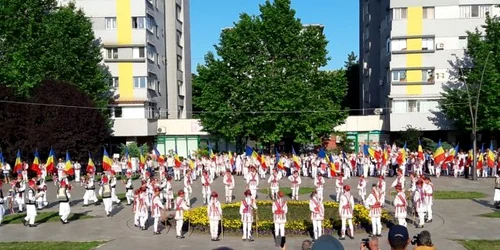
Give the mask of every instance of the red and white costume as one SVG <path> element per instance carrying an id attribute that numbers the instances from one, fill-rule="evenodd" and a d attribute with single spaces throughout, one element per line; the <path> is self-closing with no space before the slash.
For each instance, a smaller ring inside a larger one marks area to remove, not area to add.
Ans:
<path id="1" fill-rule="evenodd" d="M 225 175 L 223 177 L 223 183 L 225 186 L 225 193 L 226 203 L 231 202 L 232 202 L 232 193 L 235 186 L 235 182 L 234 177 L 231 173 L 230 170 L 227 170 Z"/>
<path id="2" fill-rule="evenodd" d="M 340 175 L 336 180 L 336 201 L 339 202 L 340 198 L 341 197 L 343 193 L 344 179 L 342 175 Z"/>
<path id="3" fill-rule="evenodd" d="M 407 214 L 407 204 L 406 197 L 405 193 L 401 190 L 399 190 L 393 202 L 393 205 L 395 209 L 395 217 L 398 221 L 398 224 L 402 226 L 407 226 L 406 220 Z"/>
<path id="4" fill-rule="evenodd" d="M 323 199 L 323 191 L 324 179 L 321 174 L 319 171 L 314 180 L 314 184 L 316 188 L 317 196 L 317 197 L 322 203 Z"/>
<path id="5" fill-rule="evenodd" d="M 252 196 L 250 189 L 245 192 L 245 199 L 243 199 L 241 203 L 239 212 L 241 216 L 241 220 L 243 224 L 243 235 L 242 239 L 244 240 L 248 240 L 252 241 L 251 234 L 252 225 L 254 218 L 253 214 L 254 208 L 256 211 L 257 207 L 256 202 L 251 196 Z"/>
<path id="6" fill-rule="evenodd" d="M 289 176 L 288 178 L 291 183 L 292 199 L 293 200 L 298 200 L 299 193 L 299 189 L 301 184 L 301 178 L 298 172 L 296 170 L 293 175 Z"/>
<path id="7" fill-rule="evenodd" d="M 423 227 L 425 222 L 424 220 L 426 211 L 425 196 L 424 191 L 422 187 L 422 182 L 420 179 L 417 183 L 417 187 L 416 190 L 413 195 L 413 204 L 419 218 L 418 227 Z"/>
<path id="8" fill-rule="evenodd" d="M 268 182 L 270 185 L 271 195 L 273 199 L 276 199 L 278 191 L 279 191 L 279 181 L 281 178 L 280 174 L 275 170 L 275 172 L 269 177 Z"/>
<path id="9" fill-rule="evenodd" d="M 366 182 L 363 175 L 361 175 L 357 187 L 358 191 L 358 195 L 359 195 L 363 204 L 365 203 L 366 191 Z"/>
<path id="10" fill-rule="evenodd" d="M 313 223 L 314 240 L 318 238 L 322 235 L 323 231 L 322 223 L 324 219 L 324 206 L 322 202 L 320 201 L 315 193 L 313 193 L 310 200 L 309 201 L 309 206 L 311 213 L 311 219 Z"/>
<path id="11" fill-rule="evenodd" d="M 204 171 L 201 177 L 202 191 L 203 201 L 204 205 L 208 203 L 210 198 L 211 192 L 210 183 L 211 185 L 213 181 L 207 171 Z"/>
<path id="12" fill-rule="evenodd" d="M 211 238 L 213 241 L 218 240 L 218 230 L 220 221 L 222 218 L 222 210 L 220 202 L 218 200 L 218 194 L 214 191 L 211 196 L 211 199 L 207 207 L 207 215 L 209 219 L 210 227 Z"/>
<path id="13" fill-rule="evenodd" d="M 184 177 L 184 185 L 185 199 L 188 207 L 189 205 L 190 207 L 190 199 L 192 192 L 192 182 L 193 184 L 192 175 L 192 170 L 188 169 Z"/>
<path id="14" fill-rule="evenodd" d="M 353 216 L 354 204 L 354 199 L 352 195 L 350 193 L 350 186 L 345 184 L 344 189 L 344 194 L 340 197 L 339 206 L 339 214 L 341 218 L 342 223 L 341 234 L 341 238 L 345 238 L 346 226 L 346 221 L 349 225 L 350 233 L 350 236 L 352 239 L 354 231 L 352 220 Z"/>
<path id="15" fill-rule="evenodd" d="M 431 180 L 426 179 L 424 184 L 423 185 L 424 199 L 426 207 L 427 220 L 431 221 L 433 218 L 433 210 L 432 212 L 433 198 L 434 186 L 432 182 L 429 181 Z"/>
<path id="16" fill-rule="evenodd" d="M 164 206 L 161 201 L 159 194 L 160 189 L 156 189 L 155 192 L 155 194 L 152 201 L 151 208 L 151 215 L 154 219 L 153 228 L 153 233 L 155 234 L 159 234 L 158 227 L 160 221 L 161 213 L 161 209 L 164 209 Z"/>
<path id="17" fill-rule="evenodd" d="M 275 236 L 279 236 L 284 237 L 285 235 L 285 225 L 287 220 L 286 217 L 288 210 L 287 204 L 283 199 L 283 192 L 279 192 L 278 194 L 278 198 L 274 201 L 273 202 L 272 207 L 273 217 L 275 228 Z"/>
<path id="18" fill-rule="evenodd" d="M 176 220 L 176 230 L 177 238 L 185 238 L 182 234 L 182 230 L 184 215 L 184 211 L 189 209 L 185 201 L 184 195 L 184 191 L 180 190 L 182 191 L 179 191 L 178 196 L 175 200 L 174 204 L 175 208 L 175 215 L 174 219 Z"/>
<path id="19" fill-rule="evenodd" d="M 258 174 L 255 169 L 256 168 L 252 168 L 252 170 L 247 176 L 247 181 L 248 189 L 250 190 L 252 199 L 255 199 L 259 183 L 259 178 Z"/>
<path id="20" fill-rule="evenodd" d="M 381 219 L 382 209 L 380 197 L 381 197 L 380 193 L 376 190 L 378 189 L 376 186 L 372 188 L 372 191 L 368 196 L 365 203 L 366 207 L 370 209 L 369 213 L 370 219 L 371 217 L 372 229 L 372 234 L 377 236 L 381 235 L 382 228 Z"/>

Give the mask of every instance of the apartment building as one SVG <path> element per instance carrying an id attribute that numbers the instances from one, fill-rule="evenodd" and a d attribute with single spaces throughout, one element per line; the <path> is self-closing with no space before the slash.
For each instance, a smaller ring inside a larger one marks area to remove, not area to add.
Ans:
<path id="1" fill-rule="evenodd" d="M 456 61 L 456 57 L 462 57 L 467 44 L 466 32 L 474 30 L 484 24 L 486 13 L 496 16 L 500 12 L 496 5 L 500 4 L 499 0 L 360 0 L 360 51 L 361 81 L 360 106 L 364 109 L 363 114 L 381 113 L 390 116 L 390 131 L 402 131 L 408 125 L 427 131 L 450 130 L 451 125 L 439 110 L 438 103 L 444 86 L 451 81 L 452 68 L 451 63 Z"/>
<path id="2" fill-rule="evenodd" d="M 96 38 L 100 39 L 102 46 L 103 61 L 110 71 L 113 81 L 111 88 L 114 93 L 114 101 L 111 106 L 113 119 L 114 137 L 120 141 L 131 141 L 140 140 L 151 141 L 158 133 L 158 119 L 176 119 L 191 118 L 191 72 L 189 0 L 58 0 L 63 5 L 72 1 L 91 18 Z"/>

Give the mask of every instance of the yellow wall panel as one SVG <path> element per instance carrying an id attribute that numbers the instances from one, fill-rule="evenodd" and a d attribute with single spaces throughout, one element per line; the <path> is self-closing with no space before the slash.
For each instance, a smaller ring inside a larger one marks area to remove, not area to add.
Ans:
<path id="1" fill-rule="evenodd" d="M 416 7 L 408 7 L 407 36 L 421 36 L 423 32 L 423 8 L 420 6 Z M 407 68 L 416 67 L 422 67 L 422 54 L 418 53 L 413 54 L 407 54 L 406 66 Z M 407 70 L 407 82 L 422 82 L 422 75 L 421 71 L 415 70 Z M 421 50 L 422 42 L 422 38 L 413 38 L 407 40 L 407 50 Z M 422 94 L 422 85 L 406 85 L 406 93 L 409 95 L 417 95 Z"/>
<path id="2" fill-rule="evenodd" d="M 117 25 L 118 40 L 118 44 L 130 44 L 132 41 L 132 29 L 131 6 L 131 0 L 116 0 Z"/>
<path id="3" fill-rule="evenodd" d="M 133 65 L 132 63 L 124 62 L 120 62 L 118 65 L 119 81 L 119 99 L 122 100 L 132 100 L 134 99 L 134 95 L 133 90 L 134 90 L 133 81 Z"/>

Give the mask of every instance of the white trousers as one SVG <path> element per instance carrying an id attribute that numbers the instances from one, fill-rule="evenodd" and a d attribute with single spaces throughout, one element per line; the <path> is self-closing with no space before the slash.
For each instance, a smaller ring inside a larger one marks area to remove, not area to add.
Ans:
<path id="1" fill-rule="evenodd" d="M 342 195 L 342 189 L 337 188 L 336 191 L 336 202 L 339 202 L 340 198 Z"/>
<path id="2" fill-rule="evenodd" d="M 181 173 L 179 168 L 174 168 L 174 180 L 177 181 L 181 179 L 181 174 L 179 173 Z"/>
<path id="3" fill-rule="evenodd" d="M 432 205 L 426 205 L 427 217 L 428 220 L 432 220 L 433 216 Z"/>
<path id="4" fill-rule="evenodd" d="M 143 216 L 139 216 L 139 226 L 141 227 L 145 227 L 146 222 L 148 218 L 147 214 L 146 216 L 142 215 Z"/>
<path id="5" fill-rule="evenodd" d="M 204 187 L 206 186 L 202 187 L 202 195 L 204 204 L 208 204 L 210 199 L 211 191 L 211 190 L 210 186 L 208 186 Z"/>
<path id="6" fill-rule="evenodd" d="M 183 219 L 181 220 L 176 220 L 176 232 L 177 236 L 182 236 L 182 229 L 183 223 Z"/>
<path id="7" fill-rule="evenodd" d="M 66 221 L 69 216 L 71 211 L 70 208 L 70 203 L 68 202 L 60 202 L 59 205 L 59 216 L 61 216 L 61 220 Z"/>
<path id="8" fill-rule="evenodd" d="M 37 214 L 36 210 L 36 206 L 34 204 L 26 205 L 27 215 L 24 219 L 28 222 L 29 225 L 34 225 Z"/>
<path id="9" fill-rule="evenodd" d="M 256 199 L 257 189 L 258 188 L 253 187 L 251 189 L 250 187 L 251 195 L 252 199 Z"/>
<path id="10" fill-rule="evenodd" d="M 318 239 L 321 235 L 322 237 L 323 230 L 322 225 L 322 221 L 318 220 L 313 220 L 313 225 L 314 239 Z"/>
<path id="11" fill-rule="evenodd" d="M 103 198 L 103 202 L 105 211 L 108 216 L 112 211 L 112 198 Z"/>
<path id="12" fill-rule="evenodd" d="M 184 199 L 185 201 L 187 206 L 190 206 L 191 205 L 190 202 L 191 197 L 190 196 L 191 192 L 189 192 L 190 186 L 189 189 L 186 187 L 184 187 L 184 190 L 185 194 Z"/>
<path id="13" fill-rule="evenodd" d="M 134 213 L 134 224 L 135 226 L 139 226 L 140 224 L 140 218 L 139 213 L 135 212 Z"/>
<path id="14" fill-rule="evenodd" d="M 417 215 L 418 213 L 418 217 L 419 219 L 418 224 L 419 226 L 423 226 L 425 223 L 425 212 L 418 212 Z"/>
<path id="15" fill-rule="evenodd" d="M 277 194 L 279 190 L 279 187 L 271 187 L 270 192 L 271 190 L 271 196 L 274 200 L 277 196 Z"/>
<path id="16" fill-rule="evenodd" d="M 133 195 L 133 190 L 131 189 L 129 190 L 127 190 L 126 193 L 127 204 L 129 204 L 130 205 L 133 201 L 134 193 Z"/>
<path id="17" fill-rule="evenodd" d="M 406 227 L 407 225 L 406 218 L 402 217 L 398 217 L 400 218 L 397 218 L 398 222 L 399 225 L 404 226 Z"/>
<path id="18" fill-rule="evenodd" d="M 117 198 L 116 193 L 116 188 L 112 188 L 111 191 L 112 196 L 111 198 L 113 202 L 120 203 L 120 200 Z"/>
<path id="19" fill-rule="evenodd" d="M 0 225 L 2 224 L 4 213 L 5 215 L 5 209 L 3 205 L 4 204 L 0 204 Z"/>
<path id="20" fill-rule="evenodd" d="M 373 217 L 371 218 L 372 228 L 372 234 L 376 235 L 380 235 L 382 234 L 382 230 L 381 217 Z"/>
<path id="21" fill-rule="evenodd" d="M 243 222 L 243 237 L 241 238 L 245 239 L 249 239 L 251 238 L 252 222 Z"/>
<path id="22" fill-rule="evenodd" d="M 294 199 L 298 200 L 299 192 L 299 186 L 295 186 L 297 187 L 293 187 L 291 188 L 292 194 L 292 199 Z"/>
<path id="23" fill-rule="evenodd" d="M 95 203 L 99 201 L 98 200 L 95 194 L 95 191 L 93 190 L 86 190 L 83 198 L 83 203 L 84 205 L 88 205 L 89 200 L 91 200 Z"/>
<path id="24" fill-rule="evenodd" d="M 81 170 L 80 169 L 76 169 L 74 170 L 75 176 L 75 182 L 80 182 L 80 174 Z"/>
<path id="25" fill-rule="evenodd" d="M 212 239 L 216 239 L 218 236 L 219 220 L 210 220 L 210 231 L 211 237 Z"/>
<path id="26" fill-rule="evenodd" d="M 435 167 L 432 165 L 428 165 L 429 173 L 431 175 L 435 175 Z"/>
<path id="27" fill-rule="evenodd" d="M 350 234 L 352 236 L 354 236 L 353 232 L 353 227 L 352 218 L 341 218 L 341 223 L 342 221 L 341 228 L 341 236 L 344 237 L 345 237 L 346 229 L 346 222 L 347 222 L 349 226 Z"/>
<path id="28" fill-rule="evenodd" d="M 231 202 L 232 200 L 232 195 L 233 189 L 232 189 L 227 186 L 225 186 L 225 192 L 226 202 Z"/>
<path id="29" fill-rule="evenodd" d="M 278 236 L 284 237 L 285 235 L 285 223 L 274 223 L 275 229 L 275 236 L 276 236 L 280 235 Z"/>
<path id="30" fill-rule="evenodd" d="M 323 188 L 316 188 L 318 200 L 321 201 L 323 201 Z"/>
<path id="31" fill-rule="evenodd" d="M 158 232 L 158 228 L 160 220 L 160 218 L 158 217 L 154 217 L 153 227 L 153 231 L 155 232 Z"/>

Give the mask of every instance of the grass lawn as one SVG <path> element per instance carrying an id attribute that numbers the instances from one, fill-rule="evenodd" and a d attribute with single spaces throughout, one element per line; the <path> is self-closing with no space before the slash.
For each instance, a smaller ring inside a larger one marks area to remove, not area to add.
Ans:
<path id="1" fill-rule="evenodd" d="M 493 218 L 500 218 L 500 211 L 495 211 L 493 212 L 479 215 L 480 217 Z"/>
<path id="2" fill-rule="evenodd" d="M 299 190 L 299 195 L 308 194 L 309 194 L 316 189 L 315 188 L 309 187 L 300 187 Z M 285 195 L 286 196 L 291 197 L 292 191 L 290 187 L 280 187 L 280 191 L 282 191 Z M 269 191 L 270 193 L 269 189 L 263 188 L 261 189 L 259 189 L 258 192 L 264 194 L 268 194 Z"/>
<path id="3" fill-rule="evenodd" d="M 105 242 L 2 242 L 0 245 L 0 249 L 5 250 L 64 250 L 88 250 L 97 249 L 98 246 L 103 244 Z"/>
<path id="4" fill-rule="evenodd" d="M 458 242 L 463 245 L 463 246 L 469 250 L 487 250 L 500 249 L 500 240 L 459 240 Z"/>
<path id="5" fill-rule="evenodd" d="M 60 222 L 60 217 L 58 212 L 38 212 L 35 223 L 56 222 Z M 16 214 L 11 214 L 4 216 L 2 224 L 22 224 L 22 223 L 21 219 L 25 217 L 27 215 L 24 213 L 18 214 L 17 212 Z M 68 221 L 72 221 L 86 219 L 94 218 L 94 216 L 87 215 L 82 213 L 73 213 L 68 217 Z M 0 246 L 0 249 L 5 249 Z M 23 249 L 25 248 L 20 248 Z"/>
<path id="6" fill-rule="evenodd" d="M 486 197 L 487 196 L 483 193 L 479 192 L 463 191 L 434 191 L 433 195 L 434 199 L 446 200 L 453 199 L 477 199 Z"/>

